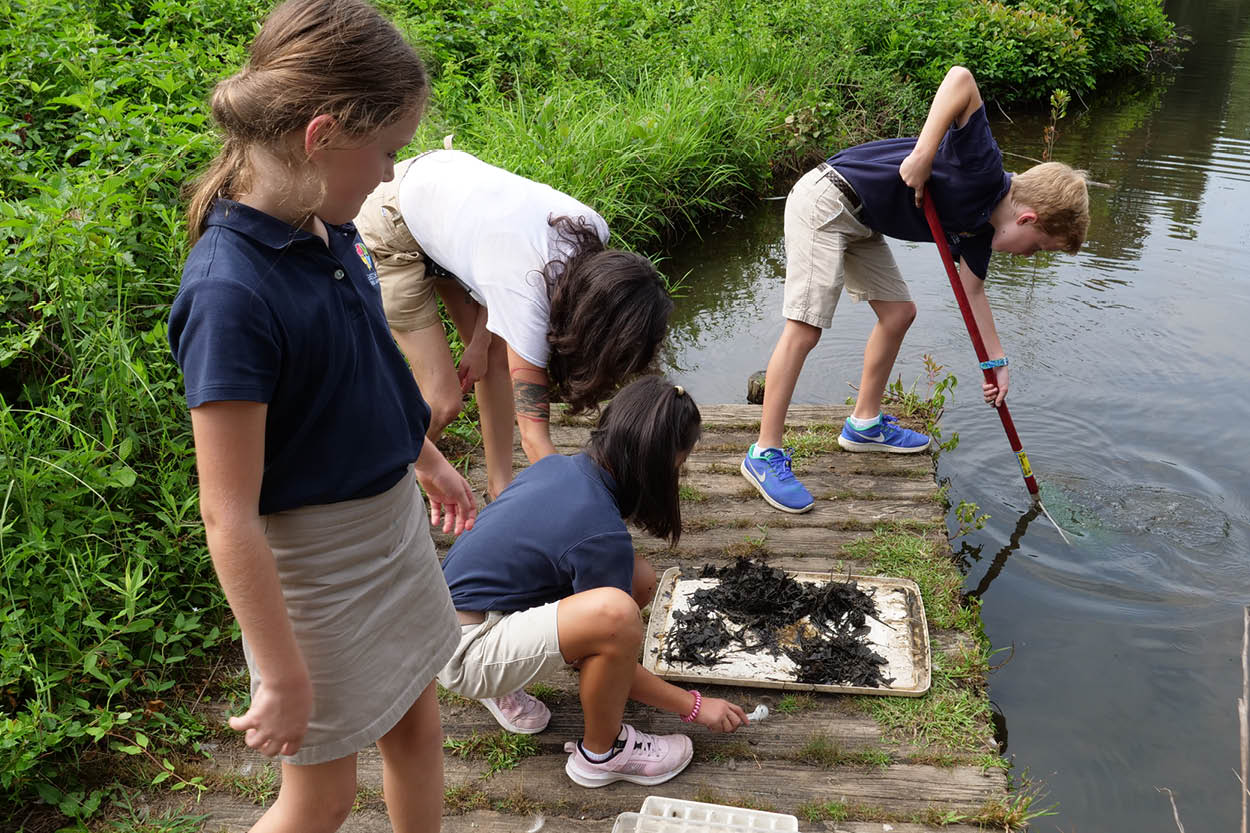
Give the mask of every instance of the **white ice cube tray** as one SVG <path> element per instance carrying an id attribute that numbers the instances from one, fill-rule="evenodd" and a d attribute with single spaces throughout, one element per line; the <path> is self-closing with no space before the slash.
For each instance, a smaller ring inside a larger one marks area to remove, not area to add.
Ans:
<path id="1" fill-rule="evenodd" d="M 659 796 L 647 796 L 639 813 L 623 813 L 617 817 L 612 833 L 798 833 L 798 820 L 795 816 L 758 810 L 697 802 Z"/>

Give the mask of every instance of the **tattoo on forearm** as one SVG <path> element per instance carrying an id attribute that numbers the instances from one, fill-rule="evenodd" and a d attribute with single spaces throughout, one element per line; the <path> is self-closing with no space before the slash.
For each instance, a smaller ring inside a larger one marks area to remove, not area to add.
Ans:
<path id="1" fill-rule="evenodd" d="M 517 416 L 536 421 L 548 421 L 550 408 L 548 389 L 546 385 L 514 378 L 512 383 Z"/>

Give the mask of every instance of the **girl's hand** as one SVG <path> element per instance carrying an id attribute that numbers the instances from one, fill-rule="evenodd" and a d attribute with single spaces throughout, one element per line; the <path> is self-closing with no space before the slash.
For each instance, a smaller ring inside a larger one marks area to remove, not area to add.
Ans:
<path id="1" fill-rule="evenodd" d="M 746 714 L 742 708 L 725 700 L 718 698 L 704 697 L 698 714 L 695 718 L 695 722 L 714 732 L 732 732 L 748 722 Z"/>
<path id="2" fill-rule="evenodd" d="M 433 444 L 426 441 L 416 467 L 416 476 L 429 502 L 431 527 L 438 527 L 441 519 L 443 532 L 458 535 L 473 527 L 477 512 L 474 495 L 468 481 L 438 453 Z"/>
<path id="3" fill-rule="evenodd" d="M 312 687 L 306 673 L 300 678 L 286 685 L 262 680 L 247 712 L 241 716 L 232 716 L 228 721 L 231 728 L 244 733 L 244 740 L 248 746 L 269 757 L 295 754 L 300 748 L 307 730 L 312 708 Z"/>
<path id="4" fill-rule="evenodd" d="M 457 371 L 462 394 L 467 394 L 474 384 L 485 376 L 488 370 L 488 355 L 491 336 L 489 332 L 485 332 L 473 339 L 470 344 L 466 346 L 461 356 Z"/>
<path id="5" fill-rule="evenodd" d="M 998 408 L 1005 399 L 1009 386 L 1009 366 L 994 368 L 995 382 L 983 382 L 983 393 L 986 403 Z"/>

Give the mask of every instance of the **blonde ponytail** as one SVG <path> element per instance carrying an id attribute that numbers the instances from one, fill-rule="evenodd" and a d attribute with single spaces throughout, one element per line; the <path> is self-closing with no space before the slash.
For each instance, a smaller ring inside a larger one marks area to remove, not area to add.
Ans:
<path id="1" fill-rule="evenodd" d="M 186 187 L 190 242 L 198 240 L 215 199 L 236 197 L 250 186 L 249 148 L 260 145 L 283 156 L 281 143 L 320 114 L 332 115 L 340 133 L 351 139 L 385 128 L 405 115 L 423 110 L 428 94 L 428 76 L 420 59 L 398 30 L 365 0 L 285 0 L 270 13 L 250 47 L 250 60 L 240 71 L 216 84 L 209 103 L 213 118 L 223 137 L 222 149 L 204 172 Z"/>

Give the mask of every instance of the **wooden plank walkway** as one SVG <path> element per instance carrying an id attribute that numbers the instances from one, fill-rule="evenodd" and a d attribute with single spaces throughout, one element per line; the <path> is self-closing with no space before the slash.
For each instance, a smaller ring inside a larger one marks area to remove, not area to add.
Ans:
<path id="1" fill-rule="evenodd" d="M 635 543 L 661 573 L 666 567 L 726 563 L 737 555 L 750 555 L 787 569 L 881 573 L 916 578 L 924 591 L 935 665 L 934 688 L 922 699 L 790 694 L 767 689 L 707 688 L 748 708 L 764 701 L 773 713 L 764 723 L 725 736 L 694 729 L 695 760 L 685 772 L 667 784 L 649 788 L 620 783 L 591 791 L 575 785 L 564 775 L 564 742 L 578 737 L 582 726 L 575 677 L 569 672 L 535 690 L 552 707 L 553 721 L 512 768 L 493 772 L 483 756 L 447 750 L 445 761 L 448 802 L 443 831 L 527 831 L 543 816 L 543 832 L 610 831 L 617 813 L 637 810 L 648 793 L 798 814 L 802 831 L 971 831 L 978 828 L 960 822 L 998 822 L 1013 809 L 1005 770 L 996 756 L 984 683 L 984 652 L 976 642 L 977 616 L 958 608 L 959 579 L 945 534 L 943 507 L 930 455 L 848 454 L 835 445 L 847 407 L 792 407 L 787 442 L 799 449 L 795 466 L 819 502 L 812 513 L 790 516 L 769 508 L 740 474 L 738 465 L 758 426 L 759 406 L 703 405 L 704 433 L 683 474 L 683 534 L 677 550 L 636 530 Z M 194 811 L 210 814 L 204 830 L 245 831 L 272 798 L 271 765 L 232 739 L 224 739 L 205 766 L 215 783 L 234 787 L 209 793 Z M 505 739 L 486 710 L 473 702 L 446 695 L 441 706 L 444 732 L 453 745 L 486 748 Z M 389 831 L 381 795 L 380 761 L 375 750 L 360 755 L 360 802 L 345 831 Z M 625 719 L 647 732 L 688 731 L 677 717 L 631 703 Z M 588 438 L 588 421 L 563 418 L 552 429 L 559 451 L 576 452 Z M 481 487 L 484 472 L 474 466 L 469 478 Z M 441 552 L 451 541 L 436 535 Z M 254 781 L 267 789 L 244 789 Z"/>

